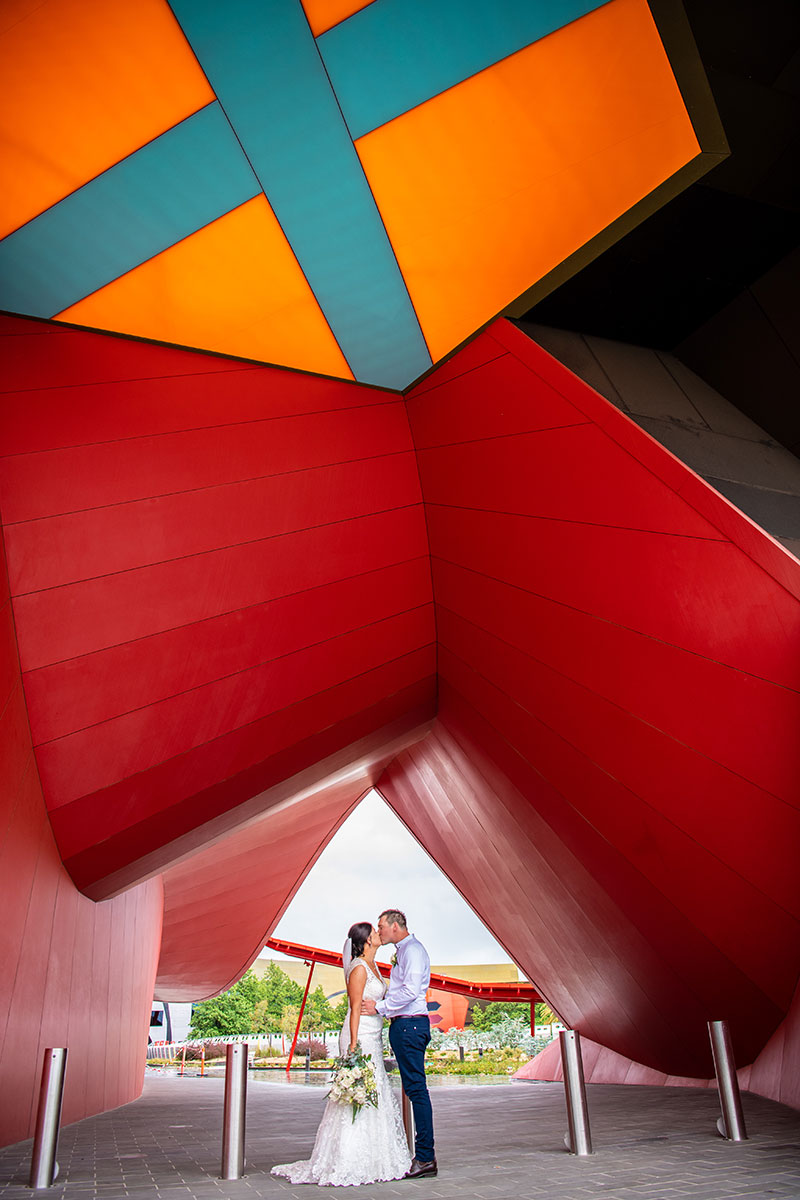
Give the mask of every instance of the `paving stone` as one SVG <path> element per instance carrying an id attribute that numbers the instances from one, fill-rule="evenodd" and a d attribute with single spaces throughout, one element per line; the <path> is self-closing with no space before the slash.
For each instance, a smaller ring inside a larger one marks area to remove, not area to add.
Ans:
<path id="1" fill-rule="evenodd" d="M 749 1094 L 742 1097 L 750 1140 L 734 1145 L 717 1136 L 719 1109 L 716 1093 L 706 1090 L 589 1085 L 587 1092 L 595 1155 L 580 1159 L 565 1152 L 563 1139 L 567 1124 L 563 1088 L 555 1083 L 439 1087 L 433 1096 L 440 1175 L 415 1182 L 377 1184 L 358 1188 L 357 1200 L 394 1200 L 398 1197 L 441 1200 L 464 1196 L 484 1200 L 586 1200 L 602 1196 L 617 1200 L 733 1200 L 740 1198 L 800 1200 L 800 1113 Z M 246 1177 L 238 1181 L 219 1180 L 223 1080 L 149 1076 L 141 1100 L 62 1129 L 58 1157 L 62 1169 L 54 1187 L 41 1195 L 60 1200 L 313 1200 L 313 1191 L 270 1176 L 271 1164 L 308 1155 L 325 1101 L 321 1090 L 276 1083 L 251 1083 L 248 1095 Z M 0 1200 L 31 1200 L 27 1186 L 31 1141 L 0 1150 Z M 354 1197 L 353 1189 L 331 1188 L 324 1195 Z"/>

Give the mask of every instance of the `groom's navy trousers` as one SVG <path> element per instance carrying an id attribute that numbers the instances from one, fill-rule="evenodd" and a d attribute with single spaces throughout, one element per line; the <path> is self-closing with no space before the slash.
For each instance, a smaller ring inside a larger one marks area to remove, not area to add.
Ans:
<path id="1" fill-rule="evenodd" d="M 415 1158 L 421 1162 L 430 1162 L 435 1159 L 432 1108 L 427 1086 L 424 1062 L 425 1052 L 431 1036 L 429 1017 L 425 1016 L 397 1017 L 392 1020 L 389 1031 L 389 1041 L 398 1065 L 404 1090 L 412 1105 L 416 1129 Z"/>

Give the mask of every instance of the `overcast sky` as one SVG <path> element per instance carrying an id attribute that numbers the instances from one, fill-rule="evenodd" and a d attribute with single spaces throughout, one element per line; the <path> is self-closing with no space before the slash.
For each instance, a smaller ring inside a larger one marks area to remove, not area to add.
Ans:
<path id="1" fill-rule="evenodd" d="M 504 963 L 510 958 L 388 806 L 375 792 L 369 793 L 325 849 L 275 930 L 275 936 L 299 943 L 340 951 L 349 926 L 360 919 L 375 923 L 381 910 L 392 905 L 406 912 L 409 928 L 426 946 L 433 964 Z M 390 952 L 387 947 L 378 957 L 387 962 Z"/>

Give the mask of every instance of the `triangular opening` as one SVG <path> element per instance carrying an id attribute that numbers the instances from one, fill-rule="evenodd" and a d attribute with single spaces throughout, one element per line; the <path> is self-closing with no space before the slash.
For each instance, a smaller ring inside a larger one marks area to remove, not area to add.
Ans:
<path id="1" fill-rule="evenodd" d="M 409 928 L 425 945 L 436 968 L 459 966 L 462 976 L 464 966 L 510 964 L 508 955 L 431 858 L 409 832 L 375 789 L 367 794 L 329 842 L 291 902 L 275 930 L 275 938 L 339 952 L 351 923 L 361 920 L 376 922 L 381 911 L 391 905 L 405 911 Z M 378 954 L 379 961 L 388 961 L 392 947 L 386 947 Z M 275 951 L 264 951 L 262 956 L 275 957 Z"/>

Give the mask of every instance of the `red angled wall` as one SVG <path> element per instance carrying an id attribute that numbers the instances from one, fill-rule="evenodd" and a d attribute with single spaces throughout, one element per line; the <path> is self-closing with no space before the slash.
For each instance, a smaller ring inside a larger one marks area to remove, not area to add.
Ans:
<path id="1" fill-rule="evenodd" d="M 439 649 L 439 720 L 429 740 L 401 754 L 379 783 L 383 794 L 563 1017 L 597 1042 L 668 1074 L 709 1075 L 706 1020 L 723 1014 L 732 1020 L 739 1061 L 751 1062 L 789 1007 L 800 967 L 800 889 L 798 883 L 800 744 L 800 564 L 615 409 L 507 323 L 498 323 L 409 396 L 409 415 L 417 449 L 430 538 Z"/>
<path id="2" fill-rule="evenodd" d="M 267 812 L 167 870 L 163 876 L 165 895 L 164 923 L 155 997 L 164 1001 L 198 1000 L 215 995 L 233 984 L 254 961 L 328 841 L 399 750 L 408 745 L 409 735 L 403 720 L 348 748 L 346 767 L 335 773 L 329 760 L 325 779 L 310 771 L 259 799 Z M 429 726 L 426 722 L 413 736 L 423 738 Z"/>
<path id="3" fill-rule="evenodd" d="M 32 734 L 47 807 L 64 863 L 80 889 L 94 898 L 108 897 L 237 823 L 241 803 L 396 720 L 411 728 L 434 711 L 435 657 L 430 571 L 417 467 L 403 403 L 398 397 L 375 389 L 30 322 L 7 323 L 8 392 L 2 412 L 0 486 L 12 595 Z"/>
<path id="4" fill-rule="evenodd" d="M 752 1061 L 788 1010 L 800 968 L 799 840 L 800 564 L 641 430 L 511 326 L 499 321 L 403 400 L 375 389 L 26 321 L 0 321 L 6 371 L 0 417 L 0 502 L 12 601 L 4 606 L 6 697 L 0 737 L 7 760 L 2 858 L 3 947 L 12 989 L 1 1015 L 4 1140 L 28 1133 L 42 1048 L 70 1042 L 67 1121 L 137 1094 L 161 930 L 163 884 L 166 895 L 158 988 L 164 997 L 193 997 L 222 989 L 249 961 L 330 835 L 364 789 L 373 782 L 555 1008 L 594 1042 L 667 1075 L 709 1076 L 706 1019 L 728 1016 L 739 1062 Z M 777 1097 L 795 1043 L 777 1033 L 752 1073 Z"/>
<path id="5" fill-rule="evenodd" d="M 79 893 L 62 865 L 47 816 L 33 754 L 20 677 L 14 626 L 3 561 L 0 565 L 2 600 L 0 604 L 0 760 L 3 764 L 0 792 L 0 949 L 2 980 L 0 997 L 0 1145 L 33 1135 L 44 1050 L 51 1046 L 69 1046 L 62 1120 L 69 1122 L 134 1099 L 141 1091 L 153 987 L 161 930 L 163 890 L 159 879 L 139 886 L 117 899 L 96 904 Z"/>

